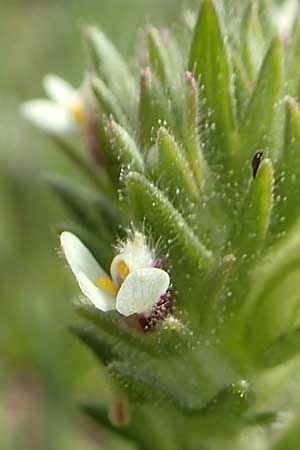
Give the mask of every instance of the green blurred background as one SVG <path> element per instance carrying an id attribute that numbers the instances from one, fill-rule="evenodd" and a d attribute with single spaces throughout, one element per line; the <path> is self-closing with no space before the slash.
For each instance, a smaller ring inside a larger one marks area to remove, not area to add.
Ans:
<path id="1" fill-rule="evenodd" d="M 0 52 L 1 58 L 0 81 L 0 252 L 1 275 L 0 368 L 0 449 L 7 450 L 117 449 L 125 447 L 97 430 L 77 411 L 77 403 L 89 398 L 104 400 L 109 397 L 109 389 L 105 377 L 90 355 L 66 330 L 73 317 L 71 299 L 78 295 L 78 290 L 57 251 L 58 241 L 55 226 L 67 219 L 64 210 L 41 180 L 47 171 L 70 174 L 72 169 L 58 149 L 43 136 L 23 121 L 18 112 L 20 103 L 33 97 L 43 96 L 42 79 L 45 73 L 56 73 L 78 86 L 84 73 L 85 54 L 81 36 L 81 26 L 86 23 L 99 25 L 118 46 L 127 57 L 134 62 L 134 55 L 140 44 L 141 30 L 148 21 L 160 26 L 171 26 L 186 6 L 198 3 L 192 0 L 10 0 L 1 4 L 0 27 L 1 31 Z"/>

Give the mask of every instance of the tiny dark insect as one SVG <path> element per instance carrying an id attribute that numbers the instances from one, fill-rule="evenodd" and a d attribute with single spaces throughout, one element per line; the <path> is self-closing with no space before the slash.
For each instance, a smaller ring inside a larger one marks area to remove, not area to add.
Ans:
<path id="1" fill-rule="evenodd" d="M 263 157 L 264 152 L 262 151 L 257 151 L 254 156 L 252 160 L 252 168 L 253 178 L 255 178 L 260 165 Z"/>

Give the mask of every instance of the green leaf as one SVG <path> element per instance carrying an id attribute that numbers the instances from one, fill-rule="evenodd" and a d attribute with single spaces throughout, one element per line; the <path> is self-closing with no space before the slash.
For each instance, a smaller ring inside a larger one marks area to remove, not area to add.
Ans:
<path id="1" fill-rule="evenodd" d="M 134 81 L 126 62 L 112 43 L 102 31 L 94 27 L 87 27 L 85 30 L 85 34 L 93 62 L 100 77 L 116 97 L 119 101 L 121 105 L 126 105 L 127 111 L 130 117 L 133 117 L 136 101 Z"/>
<path id="2" fill-rule="evenodd" d="M 294 25 L 291 38 L 289 44 L 287 62 L 287 93 L 291 96 L 299 99 L 300 95 L 300 69 L 299 65 L 300 55 L 300 48 L 299 44 L 300 36 L 300 24 L 299 17 L 297 17 Z"/>
<path id="3" fill-rule="evenodd" d="M 299 423 L 300 415 L 298 411 L 294 416 L 293 419 L 286 430 L 283 433 L 278 440 L 270 449 L 271 450 L 296 450 L 299 448 L 300 436 L 300 430 Z"/>
<path id="4" fill-rule="evenodd" d="M 157 29 L 153 27 L 149 27 L 146 34 L 148 51 L 150 66 L 164 87 L 169 90 L 173 84 L 172 79 L 175 80 L 172 76 L 172 70 L 170 56 L 167 49 L 165 41 L 161 33 Z"/>
<path id="5" fill-rule="evenodd" d="M 248 255 L 254 253 L 261 248 L 269 228 L 271 215 L 273 206 L 273 194 L 274 178 L 273 167 L 270 159 L 264 159 L 260 164 L 256 177 L 252 177 L 244 202 L 243 208 L 238 218 L 238 231 L 235 230 L 233 238 L 233 245 L 240 255 L 246 254 Z"/>
<path id="6" fill-rule="evenodd" d="M 120 351 L 115 351 L 115 343 L 109 336 L 102 332 L 96 331 L 92 327 L 72 326 L 69 330 L 91 350 L 104 365 L 108 364 L 114 360 L 119 359 L 120 355 Z"/>
<path id="7" fill-rule="evenodd" d="M 240 322 L 244 321 L 245 325 L 244 342 L 256 355 L 264 351 L 266 347 L 272 345 L 281 335 L 285 335 L 290 333 L 300 326 L 299 316 L 300 302 L 300 292 L 294 287 L 297 286 L 300 274 L 300 246 L 299 223 L 267 253 L 262 261 L 256 265 L 251 275 L 249 286 L 251 287 L 244 301 L 244 313 L 240 317 Z"/>
<path id="8" fill-rule="evenodd" d="M 108 117 L 112 117 L 121 124 L 125 126 L 125 127 L 129 127 L 127 119 L 118 102 L 118 101 L 114 95 L 100 78 L 94 78 L 92 81 L 92 85 L 93 91 L 99 107 L 102 113 Z"/>
<path id="9" fill-rule="evenodd" d="M 146 151 L 154 145 L 156 137 L 157 131 L 162 125 L 167 126 L 174 130 L 174 120 L 172 116 L 168 99 L 163 90 L 156 77 L 152 72 L 150 68 L 146 68 L 141 73 L 141 90 L 140 94 L 139 117 L 140 143 L 143 150 Z"/>
<path id="10" fill-rule="evenodd" d="M 252 414 L 247 417 L 247 422 L 249 425 L 260 426 L 271 426 L 275 424 L 280 420 L 280 413 L 272 411 L 266 411 L 256 414 Z"/>
<path id="11" fill-rule="evenodd" d="M 239 54 L 235 49 L 232 49 L 231 55 L 233 64 L 234 82 L 235 90 L 234 88 L 236 104 L 238 121 L 239 121 L 239 125 L 245 113 L 245 108 L 247 107 L 247 103 L 252 91 L 252 83 L 247 72 L 246 68 L 243 63 Z"/>
<path id="12" fill-rule="evenodd" d="M 226 239 L 224 230 L 227 219 L 223 206 L 222 201 L 216 194 L 218 181 L 213 177 L 203 154 L 203 147 L 201 143 L 201 131 L 199 125 L 200 121 L 199 98 L 199 92 L 198 85 L 192 73 L 187 72 L 186 76 L 185 97 L 183 120 L 183 140 L 185 147 L 185 154 L 189 164 L 190 170 L 194 175 L 200 191 L 200 195 L 195 213 L 196 226 L 191 220 L 191 224 L 197 231 L 201 239 L 204 235 L 207 240 L 215 249 L 220 249 Z M 222 227 L 222 232 L 219 231 Z"/>
<path id="13" fill-rule="evenodd" d="M 95 171 L 95 165 L 90 164 L 86 159 L 81 156 L 73 145 L 68 142 L 64 139 L 53 135 L 48 135 L 51 139 L 53 141 L 60 147 L 63 152 L 78 169 L 84 174 L 85 174 L 90 181 L 98 190 L 106 192 L 110 186 L 108 185 L 108 181 L 106 173 L 100 168 L 97 166 Z M 93 155 L 98 162 L 99 155 L 98 154 L 98 147 L 97 150 L 97 154 Z M 91 148 L 91 154 L 93 151 Z"/>
<path id="14" fill-rule="evenodd" d="M 232 87 L 230 67 L 224 37 L 221 30 L 219 19 L 212 1 L 210 0 L 203 0 L 197 23 L 195 28 L 194 35 L 190 52 L 189 65 L 189 70 L 194 73 L 195 78 L 199 80 L 200 88 L 201 109 L 202 125 L 205 129 L 208 136 L 208 147 L 207 154 L 214 164 L 223 164 L 228 165 L 233 149 L 233 136 L 235 129 L 233 109 L 231 95 Z"/>
<path id="15" fill-rule="evenodd" d="M 108 199 L 102 194 L 97 194 L 80 188 L 71 181 L 60 176 L 48 175 L 46 180 L 49 185 L 80 224 L 89 230 L 100 234 L 107 239 L 113 239 L 118 227 L 119 222 L 117 210 L 109 199 Z"/>
<path id="16" fill-rule="evenodd" d="M 166 198 L 163 193 L 144 177 L 136 173 L 130 173 L 127 178 L 127 190 L 130 202 L 138 219 L 142 222 L 146 219 L 156 237 L 165 239 L 168 246 L 168 240 L 175 240 L 177 244 L 172 243 L 172 248 L 177 247 L 182 255 L 176 260 L 182 260 L 183 255 L 192 260 L 198 267 L 199 265 L 206 268 L 210 266 L 212 259 L 211 252 L 206 249 L 200 242 L 186 223 L 180 214 L 171 204 Z"/>
<path id="17" fill-rule="evenodd" d="M 254 399 L 253 392 L 249 388 L 249 384 L 244 380 L 225 387 L 224 387 L 201 411 L 202 415 L 218 417 L 229 422 L 231 420 L 237 421 L 242 419 L 245 414 L 253 403 Z"/>
<path id="18" fill-rule="evenodd" d="M 103 116 L 98 125 L 100 139 L 103 159 L 105 168 L 114 184 L 118 187 L 122 182 L 122 176 L 129 170 L 144 171 L 144 161 L 134 141 L 131 137 L 128 132 L 113 120 L 109 120 Z M 117 189 L 114 188 L 114 194 L 117 198 Z"/>
<path id="19" fill-rule="evenodd" d="M 185 303 L 186 308 L 194 308 L 197 303 L 196 298 L 194 304 L 191 297 L 192 293 L 186 297 L 187 281 L 190 278 L 195 277 L 193 288 L 194 295 L 198 298 L 198 293 L 203 280 L 202 274 L 209 270 L 213 262 L 212 255 L 210 251 L 201 243 L 179 212 L 172 205 L 162 192 L 144 177 L 135 173 L 130 173 L 127 178 L 126 183 L 126 189 L 133 215 L 137 223 L 141 226 L 147 226 L 151 232 L 151 236 L 160 243 L 161 250 L 168 259 L 168 264 L 172 272 L 172 280 L 178 294 L 178 301 Z"/>
<path id="20" fill-rule="evenodd" d="M 265 51 L 265 40 L 263 35 L 259 16 L 258 12 L 258 8 L 257 1 L 250 1 L 246 9 L 243 19 L 241 23 L 241 32 L 240 30 L 243 60 L 252 78 L 256 77 L 258 71 L 262 62 Z"/>
<path id="21" fill-rule="evenodd" d="M 181 74 L 180 72 L 182 61 L 181 55 L 176 46 L 174 37 L 170 35 L 170 32 L 165 30 L 159 30 L 151 26 L 147 30 L 146 37 L 147 41 L 149 64 L 151 69 L 159 81 L 166 95 L 172 102 L 172 107 L 173 111 L 176 116 L 176 127 L 180 126 L 181 120 L 181 100 L 177 93 L 181 88 Z"/>
<path id="22" fill-rule="evenodd" d="M 193 74 L 189 72 L 186 74 L 185 99 L 183 121 L 183 140 L 185 144 L 185 152 L 187 160 L 190 166 L 190 170 L 194 173 L 195 179 L 197 180 L 199 187 L 203 189 L 207 174 L 208 169 L 203 155 L 203 151 L 200 139 L 200 132 L 199 125 L 200 121 L 199 98 L 198 86 Z"/>
<path id="23" fill-rule="evenodd" d="M 165 382 L 163 378 L 161 377 L 154 376 L 154 374 L 144 369 L 123 363 L 117 362 L 113 362 L 108 368 L 110 373 L 122 387 L 126 389 L 127 394 L 132 401 L 143 403 L 150 400 L 159 402 L 168 401 L 174 404 L 183 414 L 198 414 L 201 410 L 197 405 L 197 398 L 191 403 L 184 390 L 181 390 L 176 387 Z"/>
<path id="24" fill-rule="evenodd" d="M 123 128 L 113 120 L 108 123 L 108 132 L 110 136 L 112 147 L 113 152 L 113 156 L 122 168 L 128 170 L 135 170 L 139 172 L 144 172 L 144 162 L 142 157 L 134 141 L 124 128 Z"/>
<path id="25" fill-rule="evenodd" d="M 241 128 L 241 139 L 238 157 L 240 162 L 245 161 L 244 169 L 250 166 L 250 162 L 257 150 L 271 151 L 275 158 L 278 150 L 278 143 L 277 134 L 281 129 L 281 123 L 277 122 L 280 101 L 282 93 L 282 64 L 283 58 L 281 44 L 279 39 L 274 39 L 262 65 L 252 96 L 247 107 Z M 240 174 L 244 177 L 245 172 L 243 170 Z"/>
<path id="26" fill-rule="evenodd" d="M 187 379 L 183 388 L 180 381 L 185 372 L 184 367 L 178 368 L 178 364 L 172 365 L 170 362 L 167 367 L 164 367 L 151 364 L 151 367 L 134 366 L 118 361 L 110 364 L 108 369 L 120 386 L 125 389 L 130 399 L 135 402 L 145 402 L 154 400 L 160 404 L 167 402 L 168 407 L 171 403 L 185 415 L 190 416 L 216 417 L 224 415 L 228 421 L 230 415 L 235 418 L 247 411 L 252 400 L 247 383 L 243 381 L 224 388 L 218 392 L 218 388 L 205 377 L 202 379 L 196 369 L 195 375 L 200 376 L 197 385 Z M 206 383 L 207 392 L 201 391 Z M 174 378 L 174 371 L 177 371 L 177 377 Z M 160 378 L 156 375 L 159 370 Z"/>
<path id="27" fill-rule="evenodd" d="M 159 129 L 157 137 L 157 145 L 153 150 L 150 157 L 151 163 L 151 171 L 152 177 L 163 191 L 167 192 L 170 199 L 182 211 L 186 210 L 186 200 L 188 197 L 194 201 L 199 200 L 199 192 L 195 180 L 187 162 L 184 157 L 184 153 L 183 151 L 168 130 L 163 127 Z M 170 177 L 170 172 L 173 175 Z"/>
<path id="28" fill-rule="evenodd" d="M 127 324 L 123 321 L 120 318 L 115 312 L 108 312 L 104 314 L 100 311 L 91 306 L 83 305 L 79 305 L 75 309 L 81 317 L 90 322 L 100 330 L 105 333 L 122 342 L 129 347 L 139 352 L 143 352 L 150 355 L 158 351 L 157 347 L 153 346 L 150 338 L 148 343 L 148 335 L 144 333 L 135 330 L 131 330 Z"/>
<path id="29" fill-rule="evenodd" d="M 170 421 L 163 420 L 162 414 L 157 415 L 157 410 L 148 407 L 147 411 L 143 408 L 136 405 L 130 405 L 130 420 L 128 426 L 114 427 L 109 419 L 109 412 L 105 406 L 90 404 L 82 406 L 83 411 L 100 425 L 106 429 L 134 443 L 137 449 L 142 450 L 152 450 L 155 448 L 162 450 L 178 450 L 178 445 L 173 441 L 175 440 L 174 433 L 168 427 Z"/>
<path id="30" fill-rule="evenodd" d="M 109 418 L 109 413 L 107 407 L 98 405 L 91 404 L 87 404 L 82 406 L 83 411 L 91 418 L 105 429 L 106 429 L 113 433 L 118 435 L 122 438 L 132 441 L 138 445 L 138 449 L 143 450 L 152 450 L 153 447 L 149 445 L 148 440 L 143 438 L 144 433 L 140 429 L 140 432 L 132 425 L 121 427 L 114 427 Z"/>
<path id="31" fill-rule="evenodd" d="M 299 106 L 292 98 L 286 98 L 286 111 L 285 134 L 284 147 L 279 166 L 279 179 L 276 185 L 276 193 L 275 216 L 273 230 L 276 233 L 282 233 L 289 229 L 300 216 L 300 206 L 298 206 L 300 195 L 300 111 Z"/>
<path id="32" fill-rule="evenodd" d="M 274 367 L 278 365 L 283 364 L 295 357 L 299 356 L 300 352 L 300 329 L 298 329 L 293 332 L 285 335 L 280 336 L 273 344 L 266 348 L 258 358 L 259 365 L 264 368 L 269 368 Z"/>
<path id="33" fill-rule="evenodd" d="M 186 349 L 190 342 L 187 338 L 185 327 L 179 322 L 174 319 L 168 319 L 164 322 L 162 327 L 158 326 L 154 333 L 146 333 L 141 330 L 136 330 L 132 328 L 114 312 L 103 313 L 92 306 L 86 305 L 77 305 L 76 310 L 81 317 L 88 321 L 100 330 L 108 334 L 122 342 L 137 352 L 143 353 L 153 358 L 162 358 L 171 357 L 180 353 Z"/>

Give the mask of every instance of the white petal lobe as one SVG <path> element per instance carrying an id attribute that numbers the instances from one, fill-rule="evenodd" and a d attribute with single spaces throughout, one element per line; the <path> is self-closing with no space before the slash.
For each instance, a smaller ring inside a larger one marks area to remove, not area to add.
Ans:
<path id="1" fill-rule="evenodd" d="M 93 304 L 97 308 L 105 312 L 115 309 L 115 298 L 111 295 L 107 293 L 100 289 L 96 286 L 82 273 L 77 274 L 77 278 L 80 288 L 82 292 Z"/>
<path id="2" fill-rule="evenodd" d="M 63 105 L 69 105 L 73 102 L 74 98 L 78 95 L 76 90 L 65 80 L 55 75 L 47 75 L 44 79 L 44 87 L 47 94 L 51 99 Z"/>
<path id="3" fill-rule="evenodd" d="M 159 299 L 161 295 L 165 293 L 169 287 L 170 281 L 168 273 L 163 270 L 155 268 L 144 268 L 136 270 L 128 276 L 122 285 L 117 296 L 116 308 L 121 315 L 128 316 L 136 313 L 139 314 L 150 314 L 153 307 Z"/>
<path id="4" fill-rule="evenodd" d="M 109 277 L 106 273 L 101 267 L 92 254 L 80 240 L 76 235 L 66 231 L 61 234 L 60 238 L 62 249 L 64 253 L 68 263 L 77 280 L 79 275 L 83 275 L 87 277 L 94 285 L 100 277 Z"/>
<path id="5" fill-rule="evenodd" d="M 34 100 L 24 103 L 21 107 L 21 114 L 33 125 L 51 134 L 62 136 L 73 134 L 77 132 L 77 126 L 71 114 L 65 109 L 49 101 L 40 99 L 42 100 Z"/>

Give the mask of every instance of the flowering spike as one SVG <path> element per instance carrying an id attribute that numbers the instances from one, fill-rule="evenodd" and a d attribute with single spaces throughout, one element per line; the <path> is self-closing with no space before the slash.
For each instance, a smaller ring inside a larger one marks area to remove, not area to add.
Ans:
<path id="1" fill-rule="evenodd" d="M 103 33 L 92 26 L 86 29 L 86 37 L 94 62 L 94 70 L 79 91 L 54 75 L 45 77 L 44 85 L 49 99 L 31 102 L 22 108 L 26 116 L 54 139 L 93 182 L 94 192 L 88 192 L 67 182 L 51 178 L 50 185 L 63 201 L 75 220 L 61 235 L 62 251 L 83 295 L 76 309 L 88 326 L 71 327 L 74 334 L 92 350 L 110 374 L 114 400 L 111 407 L 88 407 L 87 412 L 106 428 L 146 450 L 196 450 L 200 449 L 252 450 L 253 446 L 266 450 L 296 450 L 299 438 L 297 421 L 284 431 L 299 402 L 298 389 L 293 379 L 299 365 L 300 257 L 300 118 L 299 21 L 295 14 L 297 0 L 248 0 L 245 5 L 235 0 L 202 0 L 198 20 L 193 13 L 186 13 L 177 39 L 176 26 L 171 32 L 147 26 L 145 33 L 146 49 L 140 62 L 140 79 L 138 86 L 138 70 L 132 75 L 124 58 Z M 91 165 L 85 155 L 73 152 L 73 147 L 83 141 L 96 158 Z M 280 434 L 277 422 L 283 411 L 288 411 L 288 420 L 280 422 Z"/>

